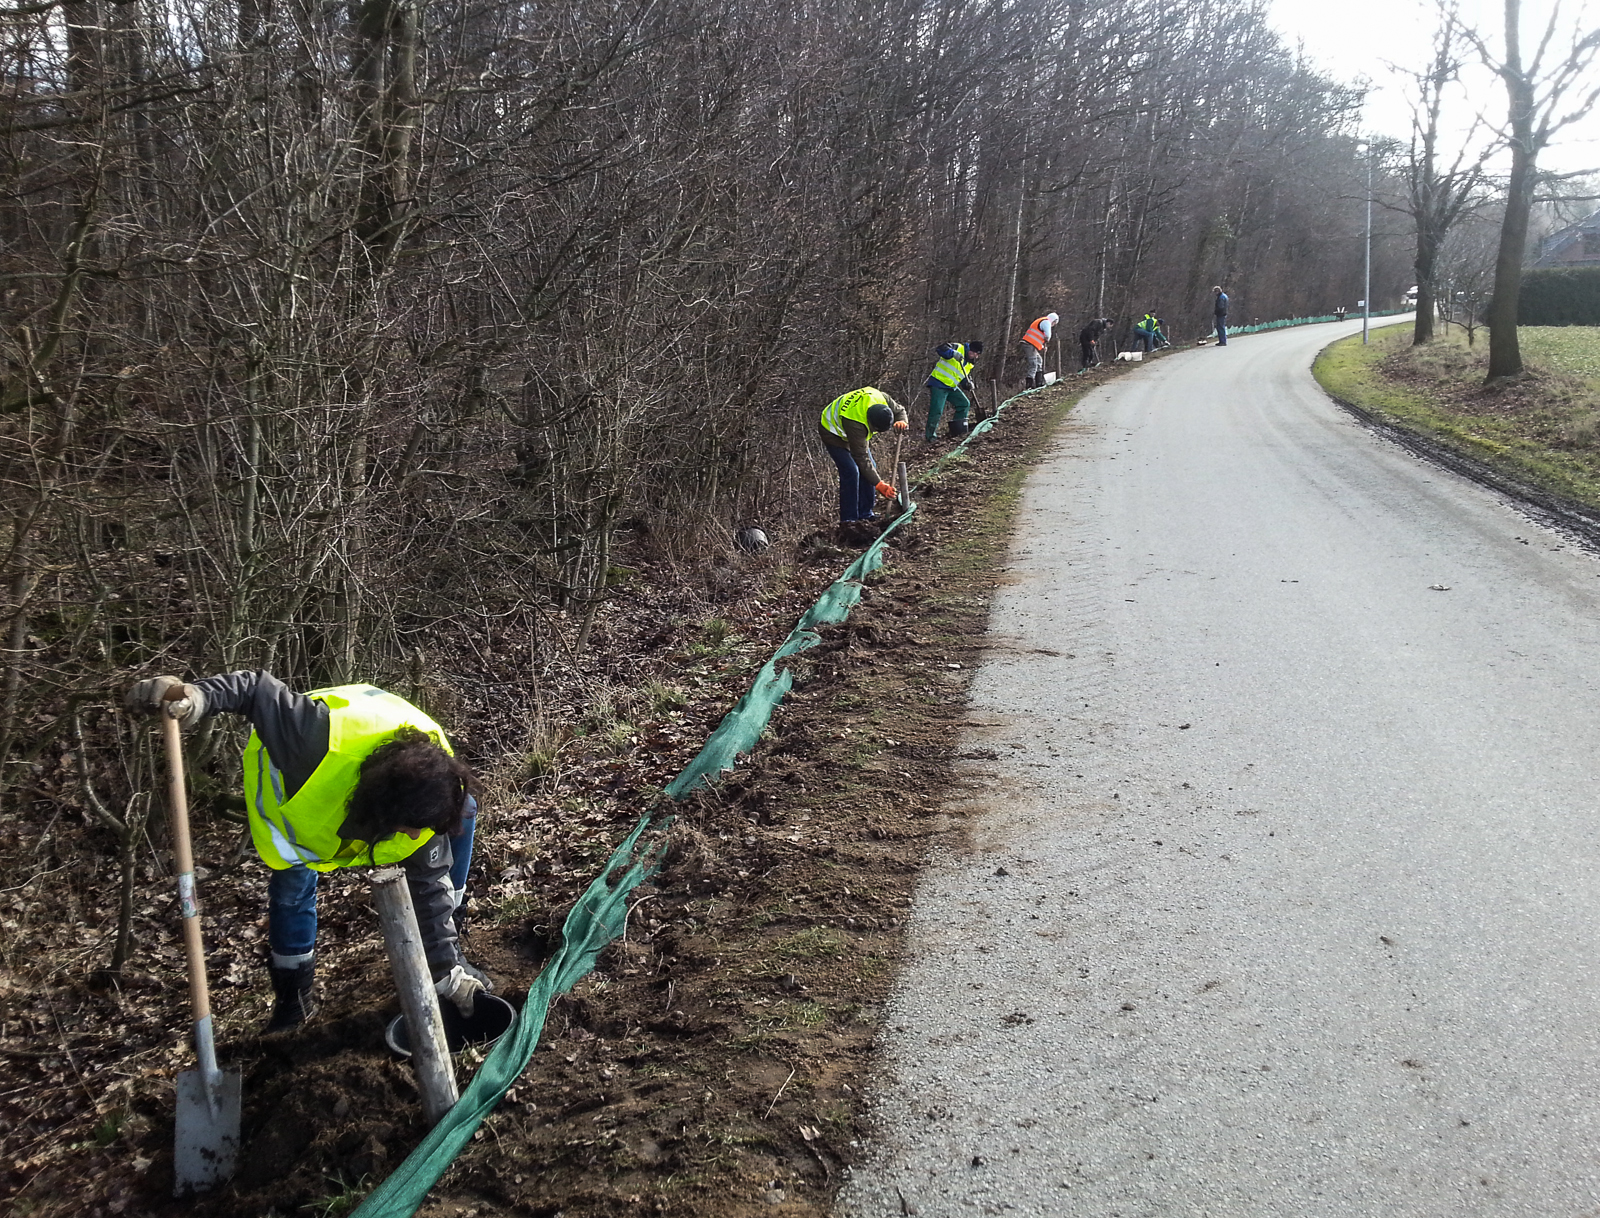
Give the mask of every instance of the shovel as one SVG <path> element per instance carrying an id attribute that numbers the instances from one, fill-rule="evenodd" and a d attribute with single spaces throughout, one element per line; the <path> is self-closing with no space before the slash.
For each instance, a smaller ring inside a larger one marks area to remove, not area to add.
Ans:
<path id="1" fill-rule="evenodd" d="M 903 433 L 897 433 L 894 457 L 894 483 L 897 493 L 897 507 L 900 512 L 904 512 L 910 508 L 909 481 L 907 466 L 900 458 Z"/>
<path id="2" fill-rule="evenodd" d="M 178 1073 L 175 1133 L 175 1197 L 208 1190 L 228 1179 L 234 1171 L 241 1125 L 241 1081 L 238 1072 L 223 1073 L 218 1066 L 214 1047 L 208 985 L 195 884 L 179 723 L 164 707 L 161 715 L 169 775 L 169 799 L 180 905 L 194 1016 L 194 1036 L 199 1068 Z M 168 701 L 181 696 L 181 687 L 173 689 Z"/>

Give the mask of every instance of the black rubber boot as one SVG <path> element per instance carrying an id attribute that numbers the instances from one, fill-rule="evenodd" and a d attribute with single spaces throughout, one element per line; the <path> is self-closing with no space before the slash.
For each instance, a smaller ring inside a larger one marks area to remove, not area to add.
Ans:
<path id="1" fill-rule="evenodd" d="M 273 1011 L 265 1032 L 272 1033 L 283 1031 L 299 1026 L 312 1016 L 316 1009 L 314 998 L 315 963 L 310 962 L 291 968 L 268 967 L 275 995 Z"/>

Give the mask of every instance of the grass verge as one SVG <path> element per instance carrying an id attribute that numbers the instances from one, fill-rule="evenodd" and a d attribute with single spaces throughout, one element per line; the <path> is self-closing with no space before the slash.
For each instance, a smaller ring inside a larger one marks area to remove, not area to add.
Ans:
<path id="1" fill-rule="evenodd" d="M 1453 452 L 1483 464 L 1516 481 L 1592 508 L 1600 508 L 1600 329 L 1581 327 L 1523 328 L 1521 335 L 1528 371 L 1523 377 L 1496 386 L 1484 386 L 1487 358 L 1486 341 L 1469 348 L 1460 330 L 1451 330 L 1428 347 L 1411 347 L 1409 326 L 1376 329 L 1365 346 L 1356 335 L 1325 348 L 1314 364 L 1313 373 L 1328 393 L 1374 415 L 1391 426 L 1423 436 Z"/>

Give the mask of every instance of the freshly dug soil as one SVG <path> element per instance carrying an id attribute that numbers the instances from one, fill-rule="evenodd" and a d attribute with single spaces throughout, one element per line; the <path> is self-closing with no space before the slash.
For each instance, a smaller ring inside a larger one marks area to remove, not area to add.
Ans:
<path id="1" fill-rule="evenodd" d="M 625 939 L 607 948 L 593 973 L 553 1006 L 542 1044 L 525 1072 L 418 1213 L 425 1216 L 824 1213 L 859 1144 L 861 1101 L 881 1012 L 902 948 L 902 923 L 929 846 L 960 831 L 953 752 L 1020 481 L 1069 404 L 1109 370 L 1021 400 L 929 488 L 851 618 L 796 661 L 797 683 L 748 764 L 679 807 L 668 862 L 654 884 L 638 890 Z M 201 874 L 223 1067 L 244 1073 L 243 1147 L 236 1179 L 213 1195 L 172 1201 L 172 1072 L 190 1066 L 181 956 L 165 908 L 142 910 L 150 963 L 112 987 L 74 980 L 44 999 L 19 989 L 18 972 L 0 973 L 1 1151 L 10 1211 L 19 1215 L 203 1215 L 212 1218 L 347 1214 L 424 1136 L 411 1068 L 384 1049 L 383 1028 L 396 1009 L 362 874 L 325 876 L 320 954 L 323 1010 L 297 1035 L 259 1037 L 269 998 L 256 963 L 264 933 L 264 875 L 224 823 L 196 846 L 201 860 L 228 860 Z M 624 831 L 685 763 L 801 611 L 852 557 L 819 531 L 766 560 L 782 569 L 782 591 L 696 640 L 643 609 L 608 635 L 620 674 L 669 674 L 679 682 L 625 722 L 613 717 L 501 783 L 481 825 L 466 949 L 517 1006 L 557 943 L 562 917 Z M 913 469 L 932 460 L 919 443 Z"/>

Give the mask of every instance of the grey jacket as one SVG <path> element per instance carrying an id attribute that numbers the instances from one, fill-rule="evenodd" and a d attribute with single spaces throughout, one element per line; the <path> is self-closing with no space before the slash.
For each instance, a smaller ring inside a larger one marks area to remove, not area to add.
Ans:
<path id="1" fill-rule="evenodd" d="M 253 725 L 272 761 L 285 780 L 285 796 L 292 796 L 304 785 L 328 752 L 329 714 L 326 705 L 292 690 L 265 670 L 253 672 L 241 671 L 195 680 L 206 699 L 206 714 L 224 712 L 242 715 Z M 449 837 L 439 833 L 402 861 L 430 968 L 436 982 L 462 961 L 453 916 L 454 900 L 449 871 L 454 860 Z"/>

